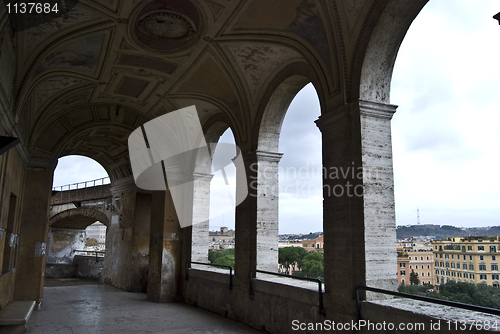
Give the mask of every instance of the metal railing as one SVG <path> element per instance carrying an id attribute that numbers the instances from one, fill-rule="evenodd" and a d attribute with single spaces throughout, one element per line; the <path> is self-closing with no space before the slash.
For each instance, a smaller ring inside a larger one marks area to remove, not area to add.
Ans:
<path id="1" fill-rule="evenodd" d="M 321 280 L 317 278 L 314 278 L 295 276 L 285 274 L 266 271 L 260 270 L 251 270 L 250 272 L 250 276 L 249 291 L 252 296 L 253 294 L 253 285 L 254 273 L 260 273 L 289 278 L 301 280 L 310 281 L 317 283 L 318 283 L 319 301 L 319 312 L 320 314 L 324 314 L 323 300 L 322 291 L 322 284 Z"/>
<path id="2" fill-rule="evenodd" d="M 101 251 L 83 250 L 73 250 L 73 252 L 88 253 L 95 253 L 95 255 L 96 263 L 100 262 L 98 260 L 99 258 L 103 258 L 106 256 L 98 256 L 98 254 L 105 254 L 105 251 Z M 81 254 L 84 255 L 89 255 L 87 254 Z"/>
<path id="3" fill-rule="evenodd" d="M 432 298 L 423 296 L 415 295 L 393 291 L 376 288 L 372 287 L 362 286 L 355 286 L 356 303 L 358 319 L 361 320 L 361 305 L 359 295 L 359 290 L 363 290 L 390 295 L 432 303 L 437 304 L 465 309 L 473 311 L 485 313 L 493 315 L 500 315 L 500 310 L 484 307 L 456 302 L 451 301 Z"/>
<path id="4" fill-rule="evenodd" d="M 71 192 L 74 191 L 76 192 L 75 199 L 78 198 L 78 194 L 79 190 L 84 192 L 84 200 L 87 199 L 87 188 L 95 187 L 98 186 L 102 186 L 110 183 L 110 177 L 105 177 L 97 179 L 75 183 L 68 184 L 60 186 L 54 187 L 52 189 L 53 192 L 60 192 L 60 202 L 63 203 L 63 192 L 67 191 L 68 195 L 68 199 L 66 203 L 71 202 Z M 104 197 L 104 190 L 102 187 L 101 192 L 101 198 Z M 96 198 L 95 191 L 91 198 Z"/>
<path id="5" fill-rule="evenodd" d="M 185 270 L 186 274 L 186 281 L 189 279 L 188 274 L 188 270 L 190 269 L 190 265 L 193 264 L 205 265 L 210 266 L 220 267 L 225 268 L 229 268 L 229 289 L 232 290 L 233 283 L 232 285 L 233 268 L 231 266 L 227 265 L 222 265 L 209 263 L 197 262 L 186 262 Z"/>

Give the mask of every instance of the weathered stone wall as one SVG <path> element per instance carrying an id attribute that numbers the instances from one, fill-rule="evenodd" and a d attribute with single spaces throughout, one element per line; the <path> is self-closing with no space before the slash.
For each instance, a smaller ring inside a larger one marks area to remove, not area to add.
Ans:
<path id="1" fill-rule="evenodd" d="M 85 230 L 68 229 L 60 228 L 49 228 L 47 247 L 47 264 L 69 264 L 73 263 L 73 259 L 75 256 L 75 250 L 83 250 L 85 247 Z"/>
<path id="2" fill-rule="evenodd" d="M 103 272 L 105 261 L 105 257 L 98 257 L 97 262 L 95 256 L 87 256 L 77 255 L 74 259 L 74 264 L 76 265 L 76 269 L 75 276 L 80 278 L 95 279 L 101 281 L 102 279 Z"/>

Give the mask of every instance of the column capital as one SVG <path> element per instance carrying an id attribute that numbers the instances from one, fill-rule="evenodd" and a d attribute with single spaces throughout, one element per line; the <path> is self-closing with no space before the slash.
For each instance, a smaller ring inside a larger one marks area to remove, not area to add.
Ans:
<path id="1" fill-rule="evenodd" d="M 256 153 L 257 160 L 260 161 L 279 162 L 283 155 L 283 153 L 273 152 L 269 152 L 257 150 Z"/>
<path id="2" fill-rule="evenodd" d="M 379 118 L 392 119 L 393 116 L 398 106 L 396 105 L 385 103 L 375 102 L 359 99 L 359 111 L 362 116 L 378 117 Z"/>
<path id="3" fill-rule="evenodd" d="M 29 161 L 23 164 L 25 169 L 27 170 L 36 171 L 43 171 L 51 169 L 54 170 L 57 165 L 58 161 L 57 159 L 53 159 L 36 157 L 31 157 Z"/>
<path id="4" fill-rule="evenodd" d="M 345 104 L 331 111 L 321 115 L 315 122 L 319 129 L 322 131 L 335 124 L 346 117 L 358 115 L 362 116 L 379 118 L 391 120 L 398 106 L 390 104 L 359 99 L 357 101 Z"/>
<path id="5" fill-rule="evenodd" d="M 207 181 L 211 181 L 211 179 L 215 176 L 212 174 L 200 173 L 194 172 L 193 175 L 194 179 L 201 179 Z"/>

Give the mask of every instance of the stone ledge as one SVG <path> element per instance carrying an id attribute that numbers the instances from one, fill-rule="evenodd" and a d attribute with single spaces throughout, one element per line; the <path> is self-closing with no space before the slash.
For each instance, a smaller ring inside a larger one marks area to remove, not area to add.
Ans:
<path id="1" fill-rule="evenodd" d="M 430 329 L 431 324 L 440 324 L 442 332 L 479 333 L 477 332 L 500 332 L 500 317 L 498 316 L 442 305 L 402 298 L 392 298 L 383 300 L 373 300 L 362 303 L 361 312 L 362 318 L 373 322 L 412 323 L 420 322 L 425 324 L 425 330 L 417 332 L 420 333 L 436 333 L 440 331 Z M 483 324 L 486 322 L 493 324 L 496 322 L 498 328 L 486 331 L 472 324 L 477 323 Z M 457 323 L 457 327 L 461 325 L 460 321 L 465 321 L 466 326 L 465 330 L 455 329 L 455 320 Z M 447 329 L 449 320 L 451 328 Z M 414 331 L 406 331 L 410 334 Z"/>

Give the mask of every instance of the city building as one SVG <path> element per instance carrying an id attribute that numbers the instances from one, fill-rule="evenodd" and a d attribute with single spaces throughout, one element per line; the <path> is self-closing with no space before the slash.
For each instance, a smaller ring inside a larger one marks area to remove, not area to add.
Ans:
<path id="1" fill-rule="evenodd" d="M 434 258 L 432 250 L 422 251 L 412 251 L 407 253 L 408 257 L 409 265 L 408 269 L 409 273 L 414 272 L 417 274 L 421 284 L 425 283 L 434 285 L 435 281 L 434 268 Z"/>
<path id="2" fill-rule="evenodd" d="M 97 240 L 99 244 L 103 245 L 104 243 L 105 245 L 106 237 L 106 226 L 100 222 L 96 222 L 96 223 L 89 225 L 85 230 L 85 236 L 86 240 L 93 238 Z"/>
<path id="3" fill-rule="evenodd" d="M 302 243 L 302 247 L 304 248 L 308 251 L 316 251 L 323 252 L 324 250 L 324 244 L 323 235 L 320 236 L 312 240 L 303 240 Z"/>
<path id="4" fill-rule="evenodd" d="M 499 278 L 500 272 L 498 269 L 499 258 L 500 254 L 497 253 L 500 247 L 500 236 L 470 236 L 466 237 L 449 237 L 443 240 L 432 241 L 435 265 L 436 285 L 444 284 L 452 280 L 458 282 L 465 282 L 479 284 L 485 284 L 499 287 Z"/>

